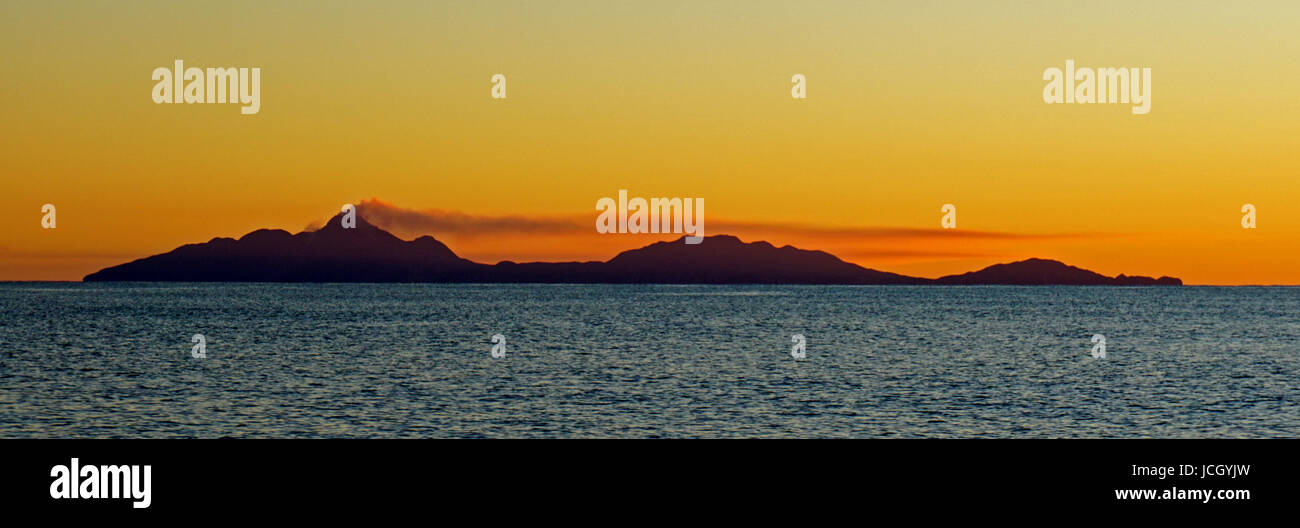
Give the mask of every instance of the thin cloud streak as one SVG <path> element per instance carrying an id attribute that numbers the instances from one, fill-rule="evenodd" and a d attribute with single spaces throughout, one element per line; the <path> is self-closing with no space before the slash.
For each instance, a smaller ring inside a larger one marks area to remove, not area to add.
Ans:
<path id="1" fill-rule="evenodd" d="M 406 209 L 372 198 L 358 204 L 358 213 L 369 222 L 383 229 L 411 236 L 423 235 L 468 237 L 510 235 L 568 235 L 594 233 L 595 214 L 589 218 L 577 215 L 544 217 L 520 215 L 495 216 L 470 214 L 457 211 Z M 916 239 L 949 240 L 1049 240 L 1106 237 L 1116 235 L 1103 233 L 1019 233 L 957 229 L 881 227 L 828 227 L 800 224 L 715 220 L 706 220 L 706 234 L 734 234 L 741 233 L 762 237 L 779 236 L 856 241 Z"/>
<path id="2" fill-rule="evenodd" d="M 820 238 L 865 239 L 875 240 L 888 239 L 978 239 L 1001 240 L 1046 240 L 1102 237 L 1111 235 L 1100 233 L 1050 233 L 1046 234 L 1018 233 L 961 229 L 917 228 L 875 227 L 826 227 L 801 224 L 746 222 L 732 222 L 723 220 L 711 223 L 714 232 L 736 231 L 755 232 L 800 236 L 812 236 Z"/>
<path id="3" fill-rule="evenodd" d="M 577 218 L 549 217 L 530 217 L 521 215 L 493 216 L 473 215 L 457 211 L 404 209 L 372 198 L 363 201 L 357 206 L 358 212 L 364 219 L 382 229 L 408 234 L 427 234 L 435 237 L 443 235 L 480 236 L 507 234 L 527 235 L 550 234 L 554 235 L 581 233 L 589 227 L 580 223 Z"/>

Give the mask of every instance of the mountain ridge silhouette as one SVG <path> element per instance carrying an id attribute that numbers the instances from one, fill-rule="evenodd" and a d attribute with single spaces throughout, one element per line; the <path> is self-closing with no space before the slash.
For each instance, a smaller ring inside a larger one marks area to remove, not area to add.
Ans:
<path id="1" fill-rule="evenodd" d="M 428 235 L 406 241 L 356 216 L 355 228 L 342 228 L 342 212 L 319 229 L 292 234 L 282 229 L 257 229 L 237 239 L 220 237 L 201 243 L 183 245 L 171 251 L 99 270 L 84 277 L 83 281 L 202 282 L 382 282 L 762 284 L 1113 285 L 1181 285 L 1181 280 L 1172 277 L 1106 276 L 1052 260 L 1036 258 L 990 266 L 976 271 L 930 279 L 875 270 L 844 261 L 828 252 L 776 246 L 764 241 L 746 243 L 731 235 L 708 235 L 701 244 L 684 244 L 684 237 L 671 242 L 661 241 L 620 253 L 606 261 L 517 263 L 509 260 L 487 265 L 462 258 L 443 243 Z"/>

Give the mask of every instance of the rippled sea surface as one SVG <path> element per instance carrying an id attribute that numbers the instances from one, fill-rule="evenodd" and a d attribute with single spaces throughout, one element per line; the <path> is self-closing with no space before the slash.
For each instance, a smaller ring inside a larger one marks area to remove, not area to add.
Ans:
<path id="1" fill-rule="evenodd" d="M 1152 437 L 1298 437 L 1300 429 L 1300 288 L 933 287 L 867 286 L 95 284 L 0 283 L 0 437 Z M 807 359 L 791 358 L 792 334 L 806 335 Z M 206 359 L 192 358 L 193 334 L 206 336 Z M 1107 358 L 1093 359 L 1093 333 L 1105 335 Z M 506 337 L 506 358 L 493 359 L 491 335 Z"/>

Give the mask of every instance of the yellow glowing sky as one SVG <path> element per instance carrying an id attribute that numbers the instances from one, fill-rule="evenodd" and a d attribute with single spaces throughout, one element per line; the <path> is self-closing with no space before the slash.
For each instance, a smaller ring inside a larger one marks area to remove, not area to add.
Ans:
<path id="1" fill-rule="evenodd" d="M 1053 258 L 1108 274 L 1173 275 L 1195 284 L 1300 284 L 1300 68 L 1300 2 L 1145 2 L 611 2 L 17 2 L 0 4 L 0 97 L 5 102 L 0 144 L 0 280 L 75 280 L 99 268 L 192 243 L 269 226 L 297 231 L 350 203 L 372 198 L 406 209 L 456 211 L 479 216 L 595 217 L 594 202 L 625 188 L 634 196 L 705 197 L 708 223 L 746 225 L 736 235 L 831 252 L 868 267 L 931 277 L 1030 256 Z M 1046 105 L 1041 100 L 1043 68 L 1064 66 L 1066 58 L 1088 67 L 1150 67 L 1154 73 L 1152 113 L 1135 117 L 1126 105 Z M 262 67 L 261 114 L 242 117 L 236 105 L 154 105 L 150 73 L 176 59 L 198 67 Z M 436 236 L 468 258 L 532 260 L 604 259 L 654 238 L 594 234 L 557 237 L 545 243 L 514 237 Z M 959 230 L 1020 235 L 1014 238 L 894 237 L 884 241 L 818 234 L 824 229 L 937 229 L 943 203 L 957 204 Z M 790 77 L 799 72 L 808 78 L 808 100 L 790 99 Z M 507 74 L 508 99 L 490 99 L 490 77 Z M 1258 207 L 1258 230 L 1239 227 L 1244 202 Z M 58 228 L 40 229 L 43 203 L 58 206 Z"/>

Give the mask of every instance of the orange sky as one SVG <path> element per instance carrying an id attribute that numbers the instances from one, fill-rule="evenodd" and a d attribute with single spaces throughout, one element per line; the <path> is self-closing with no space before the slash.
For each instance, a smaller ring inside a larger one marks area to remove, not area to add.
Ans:
<path id="1" fill-rule="evenodd" d="M 827 251 L 868 267 L 930 277 L 1031 256 L 1054 258 L 1107 274 L 1173 275 L 1193 284 L 1300 284 L 1300 179 L 1300 72 L 1291 66 L 1300 52 L 1297 2 L 1253 2 L 1250 8 L 1210 2 L 810 2 L 303 2 L 227 2 L 206 3 L 6 2 L 0 6 L 0 97 L 7 101 L 0 144 L 0 280 L 75 280 L 102 267 L 192 243 L 269 226 L 297 231 L 351 203 L 374 198 L 401 209 L 460 213 L 472 219 L 568 219 L 594 226 L 596 201 L 626 188 L 632 196 L 704 197 L 707 231 Z M 594 229 L 559 233 L 431 231 L 461 255 L 482 261 L 599 259 L 657 240 L 647 235 L 597 235 Z M 199 67 L 261 67 L 261 112 L 245 117 L 232 105 L 154 105 L 152 70 L 178 59 Z M 1042 102 L 1043 69 L 1064 66 L 1066 58 L 1088 67 L 1150 67 L 1154 75 L 1151 114 L 1131 115 L 1128 105 L 1048 105 Z M 944 202 L 958 206 L 958 233 L 936 233 Z M 790 99 L 790 76 L 807 75 L 808 99 Z M 41 229 L 41 204 L 58 206 L 57 229 Z M 489 97 L 494 73 L 508 76 L 508 99 Z M 1258 229 L 1240 228 L 1243 203 L 1257 205 Z"/>

